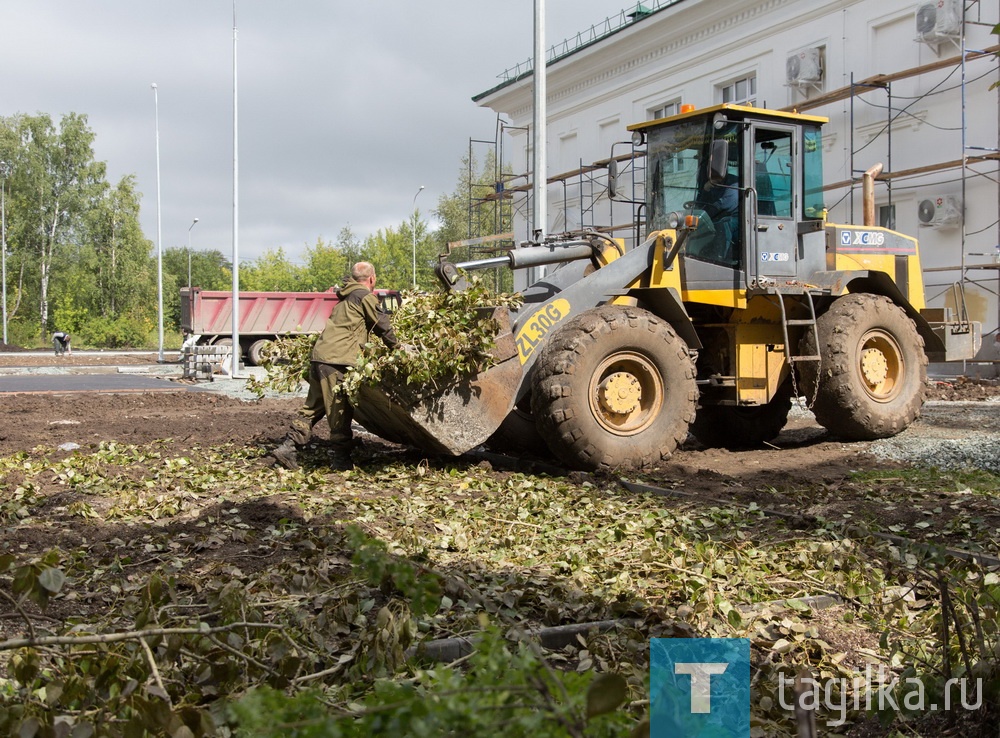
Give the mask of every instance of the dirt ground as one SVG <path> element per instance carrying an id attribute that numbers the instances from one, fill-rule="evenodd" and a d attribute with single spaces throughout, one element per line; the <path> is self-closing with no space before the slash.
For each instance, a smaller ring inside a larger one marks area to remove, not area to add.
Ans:
<path id="1" fill-rule="evenodd" d="M 852 489 L 851 473 L 861 470 L 894 469 L 900 466 L 864 453 L 870 444 L 844 442 L 831 437 L 806 413 L 794 412 L 785 430 L 768 448 L 738 452 L 704 448 L 691 439 L 672 458 L 642 476 L 642 480 L 705 504 L 734 500 L 801 516 L 804 530 L 809 528 L 809 518 L 851 517 L 860 523 L 875 517 L 884 528 L 894 523 L 909 528 L 925 511 L 942 505 L 934 490 L 919 500 L 901 483 L 885 482 L 884 500 L 863 498 Z M 301 400 L 294 397 L 247 402 L 216 392 L 192 392 L 179 385 L 178 391 L 140 394 L 0 394 L 0 457 L 42 446 L 52 448 L 69 443 L 92 449 L 109 440 L 141 445 L 160 441 L 171 455 L 200 455 L 202 450 L 223 444 L 249 448 L 274 445 L 284 434 Z M 945 406 L 934 404 L 908 432 L 939 439 L 962 438 L 973 432 L 1000 433 L 1000 404 L 970 416 L 965 405 Z M 19 357 L 14 353 L 0 353 L 0 366 L 104 365 L 150 363 L 156 355 L 114 356 L 88 355 Z M 977 402 L 1000 395 L 1000 385 L 988 382 L 963 381 L 931 384 L 927 399 Z M 42 527 L 21 529 L 9 543 L 29 552 L 44 550 L 54 544 L 78 545 L 79 532 L 68 526 L 57 530 Z M 425 455 L 361 433 L 366 445 L 355 457 L 361 465 L 378 465 L 381 458 L 421 465 Z M 822 637 L 844 651 L 877 647 L 876 643 L 856 643 L 857 634 L 842 622 L 836 608 L 819 617 Z M 264 528 L 278 519 L 295 515 L 283 500 L 270 499 L 242 505 L 244 518 L 253 528 Z M 961 514 L 976 515 L 983 526 L 1000 529 L 1000 513 L 988 499 L 962 499 Z M 100 534 L 94 531 L 88 536 L 93 544 L 134 535 L 137 545 L 148 530 L 111 526 Z M 264 565 L 265 559 L 239 559 L 238 544 L 205 553 L 215 557 L 235 556 L 243 568 Z M 552 459 L 543 456 L 508 461 L 510 468 L 547 470 Z M 69 490 L 53 485 L 51 507 L 60 511 L 76 499 Z M 262 467 L 266 459 L 251 453 L 244 463 Z M 494 474 L 504 475 L 504 463 L 493 459 Z M 953 512 L 937 512 L 942 522 Z M 876 735 L 864 732 L 861 726 L 852 735 Z M 960 537 L 946 542 L 961 546 Z M 906 504 L 881 504 L 902 499 Z M 0 638 L 6 626 L 0 621 Z"/>
<path id="2" fill-rule="evenodd" d="M 949 518 L 977 514 L 984 525 L 1000 530 L 1000 512 L 988 499 L 970 495 L 959 507 L 944 505 L 933 489 L 917 500 L 904 481 L 885 483 L 877 496 L 851 480 L 854 472 L 902 468 L 900 464 L 865 453 L 870 443 L 847 443 L 830 436 L 809 414 L 793 411 L 788 424 L 776 440 L 763 449 L 740 451 L 703 447 L 691 438 L 671 458 L 638 477 L 638 481 L 672 491 L 677 498 L 711 506 L 734 501 L 792 516 L 808 528 L 816 519 L 849 521 L 861 525 L 873 523 L 881 530 L 897 525 L 921 535 L 913 526 L 932 510 L 941 524 L 935 541 L 963 548 L 962 528 L 944 534 Z M 212 447 L 227 444 L 251 452 L 245 463 L 263 468 L 268 459 L 255 450 L 274 447 L 284 435 L 301 401 L 295 397 L 246 402 L 215 391 L 181 391 L 173 392 L 114 394 L 104 393 L 48 395 L 30 394 L 0 394 L 0 457 L 41 446 L 52 448 L 71 443 L 90 450 L 109 440 L 136 445 L 160 442 L 169 454 L 198 456 Z M 907 433 L 921 438 L 958 439 L 985 431 L 1000 434 L 1000 406 L 981 408 L 970 415 L 969 405 L 930 405 Z M 450 463 L 360 432 L 366 446 L 354 458 L 369 469 L 394 462 L 414 465 Z M 1000 394 L 1000 386 L 988 383 L 964 382 L 932 385 L 928 396 L 977 401 Z M 488 456 L 497 474 L 513 471 L 565 474 L 547 453 L 513 459 Z M 326 435 L 325 422 L 317 426 L 316 440 L 322 442 Z M 29 548 L 42 548 L 52 542 L 38 539 Z M 72 454 L 73 444 L 57 454 Z"/>
<path id="3" fill-rule="evenodd" d="M 50 352 L 43 355 L 36 355 L 36 352 L 26 352 L 0 348 L 0 368 L 9 367 L 74 367 L 130 365 L 156 365 L 158 358 L 157 352 L 145 353 L 125 354 L 118 352 L 85 352 L 76 351 L 71 354 L 57 357 Z M 177 359 L 177 352 L 165 352 L 165 360 L 169 363 Z"/>
<path id="4" fill-rule="evenodd" d="M 283 435 L 300 401 L 296 398 L 270 399 L 248 403 L 219 393 L 179 391 L 175 393 L 56 395 L 0 395 L 0 454 L 8 454 L 42 445 L 53 446 L 71 442 L 86 446 L 112 440 L 136 444 L 168 439 L 178 450 L 227 443 L 242 445 L 273 443 Z M 876 465 L 873 460 L 860 454 L 865 444 L 846 444 L 831 438 L 808 416 L 793 414 L 787 426 L 769 449 L 740 452 L 702 448 L 692 440 L 651 475 L 655 479 L 685 479 L 687 486 L 694 484 L 718 491 L 720 480 L 753 476 L 755 483 L 783 487 L 803 474 L 815 482 L 817 471 L 834 481 L 861 467 Z M 15 351 L 0 351 L 0 367 L 155 365 L 157 354 L 127 354 L 75 353 L 71 356 L 27 356 Z M 928 384 L 927 400 L 983 401 L 1000 395 L 1000 382 L 960 379 L 953 381 L 933 381 Z M 368 440 L 373 449 L 402 451 L 373 437 Z M 933 415 L 926 413 L 916 427 L 936 425 Z"/>

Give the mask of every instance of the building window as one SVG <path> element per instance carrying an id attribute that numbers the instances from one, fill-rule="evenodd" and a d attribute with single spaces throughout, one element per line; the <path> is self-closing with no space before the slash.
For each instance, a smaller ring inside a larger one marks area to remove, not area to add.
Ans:
<path id="1" fill-rule="evenodd" d="M 680 113 L 681 99 L 676 99 L 660 106 L 649 110 L 649 120 L 656 120 L 676 115 Z"/>
<path id="2" fill-rule="evenodd" d="M 726 103 L 744 105 L 754 105 L 756 94 L 756 74 L 751 74 L 744 77 L 719 87 L 721 102 Z"/>
<path id="3" fill-rule="evenodd" d="M 896 211 L 895 204 L 890 204 L 888 205 L 880 205 L 878 210 L 879 220 L 879 226 L 892 230 L 896 230 Z"/>

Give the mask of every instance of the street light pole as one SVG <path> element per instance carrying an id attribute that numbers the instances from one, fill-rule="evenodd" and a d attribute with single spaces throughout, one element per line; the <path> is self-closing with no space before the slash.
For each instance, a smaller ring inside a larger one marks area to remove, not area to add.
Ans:
<path id="1" fill-rule="evenodd" d="M 191 255 L 191 229 L 199 222 L 199 218 L 194 218 L 192 223 L 188 230 L 188 246 L 187 250 L 188 262 L 188 274 L 187 287 L 190 289 L 192 285 Z"/>
<path id="2" fill-rule="evenodd" d="M 0 164 L 0 176 L 3 180 L 0 184 L 0 232 L 2 232 L 2 245 L 0 245 L 0 254 L 2 254 L 2 303 L 3 343 L 8 344 L 8 328 L 6 278 L 6 230 L 5 207 L 5 194 L 11 166 L 3 160 Z"/>
<path id="3" fill-rule="evenodd" d="M 238 99 L 238 33 L 236 0 L 233 0 L 233 202 L 232 225 L 232 279 L 231 286 L 232 298 L 231 321 L 231 344 L 232 348 L 230 377 L 241 378 L 239 372 L 242 353 L 239 328 L 240 320 L 239 287 L 240 283 L 239 272 L 239 182 Z"/>
<path id="4" fill-rule="evenodd" d="M 413 198 L 413 222 L 411 232 L 412 230 L 412 246 L 413 262 L 412 266 L 413 270 L 413 289 L 417 288 L 416 255 L 416 208 L 415 206 L 417 197 L 425 188 L 425 186 L 421 185 Z"/>
<path id="5" fill-rule="evenodd" d="M 157 289 L 158 311 L 158 363 L 164 363 L 164 337 L 163 304 L 162 248 L 161 207 L 160 182 L 160 157 L 158 111 L 158 88 L 156 83 L 152 83 L 151 87 L 154 93 L 155 125 L 156 159 L 157 201 Z"/>

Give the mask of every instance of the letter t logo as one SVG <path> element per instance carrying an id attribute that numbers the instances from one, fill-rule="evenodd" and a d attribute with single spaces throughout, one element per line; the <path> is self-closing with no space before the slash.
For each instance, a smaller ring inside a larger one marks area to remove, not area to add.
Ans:
<path id="1" fill-rule="evenodd" d="M 673 673 L 691 675 L 691 695 L 690 710 L 692 714 L 706 714 L 711 712 L 711 676 L 723 674 L 728 667 L 728 663 L 675 663 Z"/>

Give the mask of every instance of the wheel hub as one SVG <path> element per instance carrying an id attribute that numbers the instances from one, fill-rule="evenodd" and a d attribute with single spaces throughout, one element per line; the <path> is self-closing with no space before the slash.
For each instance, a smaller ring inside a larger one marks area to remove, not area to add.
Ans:
<path id="1" fill-rule="evenodd" d="M 642 395 L 641 385 L 634 375 L 626 372 L 615 372 L 604 379 L 598 389 L 599 400 L 601 405 L 607 412 L 618 415 L 625 415 L 634 411 L 639 407 Z"/>
<path id="2" fill-rule="evenodd" d="M 871 387 L 877 387 L 881 385 L 886 381 L 889 372 L 886 358 L 882 351 L 876 348 L 868 348 L 863 351 L 861 362 L 862 373 L 866 383 Z"/>

